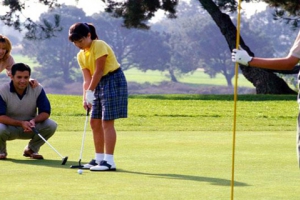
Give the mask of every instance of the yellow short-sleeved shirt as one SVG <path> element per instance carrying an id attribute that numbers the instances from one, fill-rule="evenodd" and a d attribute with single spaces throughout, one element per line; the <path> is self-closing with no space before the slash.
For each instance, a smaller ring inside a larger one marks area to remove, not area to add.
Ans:
<path id="1" fill-rule="evenodd" d="M 107 55 L 107 56 L 104 68 L 103 76 L 104 76 L 110 72 L 114 71 L 120 67 L 120 66 L 112 49 L 107 43 L 101 40 L 93 40 L 89 50 L 81 50 L 78 52 L 77 57 L 78 63 L 81 69 L 88 69 L 90 70 L 92 76 L 94 74 L 96 67 L 95 63 L 96 59 L 97 59 L 105 55 Z"/>
<path id="2" fill-rule="evenodd" d="M 290 51 L 289 55 L 296 56 L 294 57 L 300 58 L 300 30 L 298 34 L 298 35 Z"/>

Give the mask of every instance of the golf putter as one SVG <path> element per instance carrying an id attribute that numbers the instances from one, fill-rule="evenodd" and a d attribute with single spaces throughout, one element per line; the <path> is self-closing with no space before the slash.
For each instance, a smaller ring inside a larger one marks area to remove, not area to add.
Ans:
<path id="1" fill-rule="evenodd" d="M 47 144 L 62 158 L 62 164 L 60 165 L 65 165 L 68 159 L 68 156 L 64 157 L 47 141 L 37 130 L 35 127 L 33 127 L 31 128 L 34 133 L 36 134 Z"/>
<path id="2" fill-rule="evenodd" d="M 81 150 L 80 151 L 79 164 L 77 165 L 71 165 L 70 168 L 83 168 L 83 165 L 81 163 L 83 151 L 84 144 L 86 132 L 87 125 L 89 117 L 90 108 L 87 108 L 86 117 L 84 128 L 84 130 L 82 138 Z"/>
<path id="3" fill-rule="evenodd" d="M 300 170 L 300 120 L 299 122 L 300 118 L 300 114 L 298 114 L 297 130 L 296 146 L 297 156 L 298 166 Z"/>

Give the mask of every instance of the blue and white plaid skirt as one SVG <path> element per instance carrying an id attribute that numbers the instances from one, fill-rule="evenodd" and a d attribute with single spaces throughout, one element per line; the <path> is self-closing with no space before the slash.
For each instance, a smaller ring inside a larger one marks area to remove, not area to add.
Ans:
<path id="1" fill-rule="evenodd" d="M 120 118 L 126 118 L 128 111 L 128 95 L 127 82 L 124 74 L 121 68 L 120 68 L 102 77 L 95 90 L 95 99 L 93 103 L 92 108 L 91 118 L 97 119 L 108 120 L 112 120 Z"/>

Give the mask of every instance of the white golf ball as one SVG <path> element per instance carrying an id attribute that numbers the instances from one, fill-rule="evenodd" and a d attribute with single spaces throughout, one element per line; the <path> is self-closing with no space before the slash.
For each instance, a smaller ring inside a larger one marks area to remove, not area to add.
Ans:
<path id="1" fill-rule="evenodd" d="M 78 172 L 78 174 L 82 174 L 83 172 L 83 170 L 79 169 Z"/>

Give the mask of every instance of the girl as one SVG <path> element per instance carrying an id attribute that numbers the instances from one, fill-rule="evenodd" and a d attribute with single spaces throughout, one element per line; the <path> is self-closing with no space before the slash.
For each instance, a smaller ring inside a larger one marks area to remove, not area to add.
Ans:
<path id="1" fill-rule="evenodd" d="M 126 118 L 127 116 L 128 95 L 127 88 L 127 81 L 112 49 L 108 44 L 103 41 L 98 39 L 95 28 L 92 24 L 82 23 L 74 23 L 69 30 L 69 40 L 74 43 L 74 45 L 80 49 L 77 55 L 77 60 L 83 75 L 83 105 L 85 109 L 90 109 L 92 106 L 92 111 L 90 123 L 93 134 L 95 153 L 95 158 L 89 163 L 84 165 L 83 168 L 93 171 L 116 171 L 116 166 L 114 160 L 114 152 L 116 141 L 116 132 L 114 126 L 114 120 L 120 118 Z"/>

